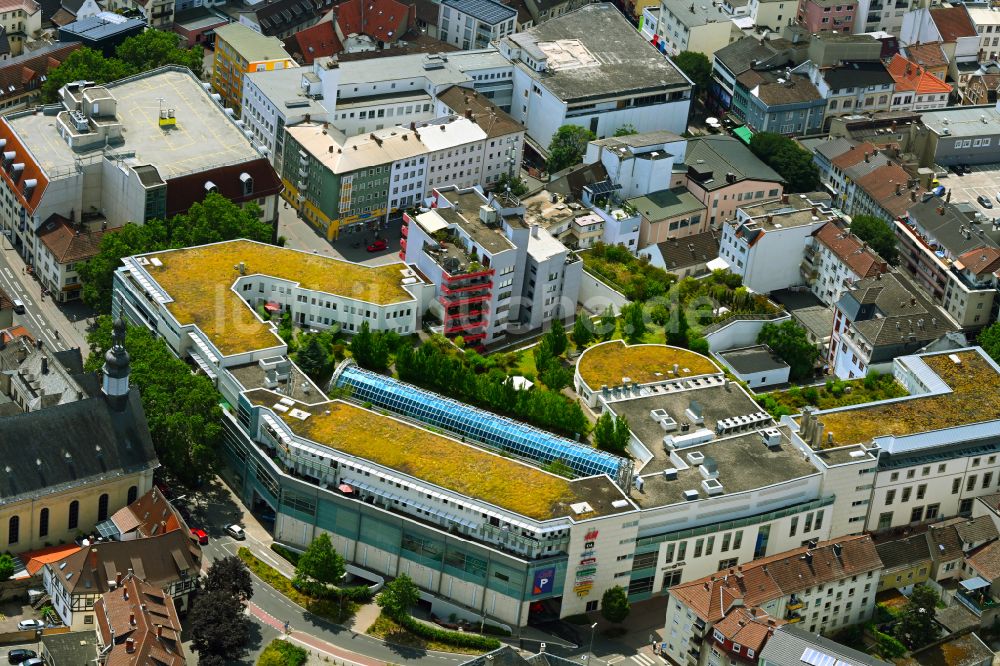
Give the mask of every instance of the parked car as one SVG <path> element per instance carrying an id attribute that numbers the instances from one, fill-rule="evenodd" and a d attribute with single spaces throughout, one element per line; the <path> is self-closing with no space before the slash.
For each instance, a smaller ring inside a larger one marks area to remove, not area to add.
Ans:
<path id="1" fill-rule="evenodd" d="M 16 298 L 13 301 L 13 308 L 15 313 L 20 314 L 25 314 L 25 306 L 23 302 Z"/>
<path id="2" fill-rule="evenodd" d="M 987 209 L 992 209 L 993 205 L 989 197 L 980 194 L 977 198 L 978 203 L 982 206 Z"/>
<path id="3" fill-rule="evenodd" d="M 387 247 L 387 241 L 384 239 L 378 239 L 371 244 L 367 246 L 367 252 L 376 252 L 385 250 Z"/>
<path id="4" fill-rule="evenodd" d="M 196 540 L 201 545 L 208 545 L 208 536 L 206 532 L 202 529 L 198 528 L 192 528 L 190 532 L 192 538 Z"/>
<path id="5" fill-rule="evenodd" d="M 225 527 L 225 531 L 231 536 L 235 539 L 241 541 L 246 539 L 246 534 L 242 527 L 236 524 L 232 524 Z"/>
<path id="6" fill-rule="evenodd" d="M 45 627 L 43 620 L 33 619 L 18 621 L 18 631 L 39 630 Z"/>
<path id="7" fill-rule="evenodd" d="M 8 652 L 7 656 L 9 664 L 20 664 L 26 660 L 38 657 L 35 651 L 27 649 L 13 649 Z"/>
<path id="8" fill-rule="evenodd" d="M 36 657 L 37 658 L 31 658 L 23 662 L 22 661 L 22 666 L 46 666 L 45 662 L 41 659 Z"/>

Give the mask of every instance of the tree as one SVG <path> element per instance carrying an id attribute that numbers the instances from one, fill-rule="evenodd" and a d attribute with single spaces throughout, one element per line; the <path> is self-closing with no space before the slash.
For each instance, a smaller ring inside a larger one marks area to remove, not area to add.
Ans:
<path id="1" fill-rule="evenodd" d="M 281 639 L 273 639 L 261 654 L 257 662 L 257 666 L 304 666 L 308 659 L 308 652 L 303 648 Z"/>
<path id="2" fill-rule="evenodd" d="M 705 93 L 708 89 L 711 81 L 712 65 L 706 55 L 700 52 L 682 51 L 672 58 L 673 63 L 691 80 L 695 87 L 695 94 L 700 95 Z"/>
<path id="3" fill-rule="evenodd" d="M 806 330 L 793 321 L 787 321 L 780 324 L 765 323 L 758 334 L 757 343 L 767 345 L 786 363 L 790 366 L 790 379 L 797 380 L 807 378 L 813 374 L 815 361 L 819 358 L 819 351 L 815 345 L 809 341 Z"/>
<path id="4" fill-rule="evenodd" d="M 613 305 L 609 304 L 608 306 L 600 318 L 600 332 L 603 339 L 609 339 L 614 333 L 616 329 L 617 315 L 616 317 Z"/>
<path id="5" fill-rule="evenodd" d="M 639 302 L 631 302 L 622 309 L 623 326 L 623 330 L 626 340 L 630 343 L 635 343 L 641 341 L 647 330 L 643 303 Z"/>
<path id="6" fill-rule="evenodd" d="M 132 69 L 125 63 L 114 58 L 105 58 L 101 52 L 85 47 L 81 47 L 68 55 L 58 67 L 49 70 L 46 80 L 42 85 L 42 94 L 43 102 L 50 103 L 57 101 L 59 89 L 68 83 L 81 80 L 85 80 L 100 84 L 124 78 L 134 73 Z"/>
<path id="7" fill-rule="evenodd" d="M 103 236 L 96 255 L 76 266 L 83 285 L 82 295 L 83 301 L 101 313 L 110 313 L 114 273 L 121 265 L 122 258 L 138 254 L 242 238 L 269 243 L 273 234 L 273 227 L 261 221 L 257 205 L 238 206 L 217 193 L 209 193 L 203 201 L 193 204 L 188 212 L 167 220 L 151 219 L 140 225 L 131 223 Z"/>
<path id="8" fill-rule="evenodd" d="M 379 372 L 385 371 L 388 367 L 390 361 L 389 346 L 385 337 L 381 332 L 372 332 L 367 321 L 362 324 L 361 328 L 351 341 L 350 350 L 356 362 L 363 367 Z"/>
<path id="9" fill-rule="evenodd" d="M 637 134 L 638 132 L 634 125 L 627 123 L 621 126 L 614 132 L 613 136 L 619 137 Z"/>
<path id="10" fill-rule="evenodd" d="M 576 318 L 572 334 L 572 338 L 574 343 L 578 350 L 581 349 L 593 341 L 594 337 L 591 323 L 588 317 L 581 315 Z"/>
<path id="11" fill-rule="evenodd" d="M 598 418 L 593 431 L 594 443 L 597 448 L 617 454 L 625 453 L 630 439 L 630 432 L 627 420 L 623 416 L 613 417 L 610 412 L 605 412 Z"/>
<path id="12" fill-rule="evenodd" d="M 399 618 L 409 615 L 409 609 L 419 601 L 419 589 L 409 576 L 405 574 L 401 575 L 385 585 L 376 600 L 377 605 L 391 618 Z"/>
<path id="13" fill-rule="evenodd" d="M 898 256 L 897 239 L 890 223 L 874 216 L 866 215 L 859 215 L 853 218 L 850 228 L 851 232 L 864 241 L 887 262 L 893 265 L 898 265 Z"/>
<path id="14" fill-rule="evenodd" d="M 15 568 L 15 564 L 12 557 L 9 553 L 0 554 L 0 581 L 6 581 L 14 574 Z"/>
<path id="15" fill-rule="evenodd" d="M 189 623 L 191 630 L 192 648 L 199 653 L 199 663 L 222 664 L 236 662 L 248 654 L 248 647 L 251 643 L 251 621 L 244 611 L 244 603 L 236 596 L 231 595 L 222 590 L 215 590 L 201 594 L 197 597 L 190 612 Z"/>
<path id="16" fill-rule="evenodd" d="M 519 197 L 527 193 L 529 188 L 526 182 L 518 176 L 512 176 L 506 172 L 500 175 L 494 188 L 496 192 L 506 191 L 509 185 L 509 192 L 515 196 Z"/>
<path id="17" fill-rule="evenodd" d="M 165 468 L 185 483 L 191 484 L 199 481 L 203 475 L 212 474 L 217 465 L 222 436 L 220 397 L 212 382 L 206 376 L 193 374 L 189 366 L 174 355 L 162 339 L 156 338 L 146 327 L 127 327 L 126 346 L 131 358 L 130 383 L 139 390 L 150 433 L 157 456 Z M 88 337 L 91 352 L 86 363 L 87 371 L 98 371 L 102 366 L 105 354 L 111 346 L 112 319 L 108 316 L 100 316 Z"/>
<path id="18" fill-rule="evenodd" d="M 601 612 L 604 618 L 610 622 L 618 624 L 624 621 L 630 613 L 630 605 L 628 599 L 627 593 L 623 587 L 619 586 L 615 586 L 605 591 L 602 597 Z"/>
<path id="19" fill-rule="evenodd" d="M 231 555 L 214 561 L 208 570 L 204 582 L 204 592 L 221 592 L 245 602 L 253 598 L 253 590 L 252 581 L 249 570 L 239 557 Z"/>
<path id="20" fill-rule="evenodd" d="M 1000 362 L 1000 322 L 991 325 L 983 329 L 978 335 L 977 342 L 990 357 L 995 361 Z"/>
<path id="21" fill-rule="evenodd" d="M 329 349 L 325 348 L 319 335 L 314 334 L 306 336 L 306 341 L 295 354 L 295 360 L 300 369 L 313 379 L 318 379 L 324 376 L 330 371 L 331 361 Z"/>
<path id="22" fill-rule="evenodd" d="M 553 391 L 560 391 L 572 382 L 573 376 L 571 372 L 564 367 L 557 359 L 541 372 L 538 377 L 547 388 Z"/>
<path id="23" fill-rule="evenodd" d="M 554 356 L 562 356 L 565 352 L 568 346 L 568 340 L 563 323 L 559 318 L 553 318 L 549 330 L 544 336 L 549 340 L 551 351 Z"/>
<path id="24" fill-rule="evenodd" d="M 935 612 L 939 599 L 938 593 L 932 588 L 926 585 L 916 585 L 906 604 L 900 612 L 894 631 L 896 638 L 912 650 L 922 647 L 934 641 L 938 637 L 939 631 L 935 618 Z"/>
<path id="25" fill-rule="evenodd" d="M 676 318 L 670 318 L 666 324 L 665 331 L 666 344 L 679 347 L 687 347 L 689 342 L 688 337 L 689 325 L 685 316 L 684 308 L 678 305 L 674 310 L 676 314 Z"/>
<path id="26" fill-rule="evenodd" d="M 319 598 L 330 595 L 330 586 L 338 586 L 346 571 L 345 563 L 343 557 L 335 550 L 328 534 L 323 532 L 312 541 L 306 550 L 299 558 L 293 584 L 310 596 Z"/>
<path id="27" fill-rule="evenodd" d="M 580 163 L 586 151 L 588 142 L 596 138 L 592 132 L 581 126 L 569 124 L 561 126 L 554 135 L 549 146 L 549 158 L 547 164 L 548 173 L 554 173 Z"/>
<path id="28" fill-rule="evenodd" d="M 710 352 L 710 347 L 706 338 L 689 330 L 688 337 L 688 341 L 687 346 L 689 350 L 704 355 L 708 355 Z"/>
<path id="29" fill-rule="evenodd" d="M 771 132 L 761 132 L 751 137 L 750 148 L 753 153 L 777 172 L 785 180 L 787 192 L 809 192 L 816 189 L 819 183 L 819 173 L 810 153 L 790 138 Z"/>

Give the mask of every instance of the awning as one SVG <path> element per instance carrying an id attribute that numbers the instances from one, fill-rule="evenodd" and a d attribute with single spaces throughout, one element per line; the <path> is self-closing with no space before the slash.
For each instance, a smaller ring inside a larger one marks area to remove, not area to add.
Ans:
<path id="1" fill-rule="evenodd" d="M 351 486 L 345 483 L 343 483 L 338 486 L 338 490 L 346 494 L 351 494 L 355 491 Z"/>
<path id="2" fill-rule="evenodd" d="M 990 586 L 990 582 L 978 576 L 960 583 L 962 587 L 967 590 L 972 591 L 989 587 Z"/>
<path id="3" fill-rule="evenodd" d="M 271 312 L 278 312 L 282 309 L 279 303 L 271 301 L 266 303 L 264 307 L 266 311 Z"/>
<path id="4" fill-rule="evenodd" d="M 733 134 L 743 141 L 744 143 L 749 144 L 754 134 L 749 128 L 745 126 L 741 126 L 733 130 Z"/>

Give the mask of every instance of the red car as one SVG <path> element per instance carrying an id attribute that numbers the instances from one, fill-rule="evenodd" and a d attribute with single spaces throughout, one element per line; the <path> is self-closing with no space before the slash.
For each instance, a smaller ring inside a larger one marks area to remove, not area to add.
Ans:
<path id="1" fill-rule="evenodd" d="M 378 239 L 371 244 L 367 246 L 367 252 L 375 252 L 382 251 L 387 249 L 387 240 L 383 239 Z"/>
<path id="2" fill-rule="evenodd" d="M 191 533 L 192 538 L 197 540 L 200 545 L 208 545 L 208 537 L 207 533 L 203 530 L 199 528 L 192 528 L 190 533 Z"/>

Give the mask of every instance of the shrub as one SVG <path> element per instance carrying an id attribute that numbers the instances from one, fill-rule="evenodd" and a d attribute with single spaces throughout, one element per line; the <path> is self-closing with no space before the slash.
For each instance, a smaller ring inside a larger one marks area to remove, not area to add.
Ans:
<path id="1" fill-rule="evenodd" d="M 272 550 L 294 566 L 297 565 L 300 554 L 285 547 L 277 543 L 272 543 L 270 547 Z"/>
<path id="2" fill-rule="evenodd" d="M 262 653 L 258 661 L 258 666 L 303 666 L 308 659 L 308 654 L 306 650 L 285 640 L 276 639 L 271 641 Z"/>
<path id="3" fill-rule="evenodd" d="M 473 633 L 452 631 L 439 628 L 419 621 L 406 614 L 394 619 L 394 621 L 411 633 L 428 640 L 448 643 L 457 647 L 464 647 L 482 650 L 494 650 L 501 647 L 501 643 L 497 639 Z"/>

